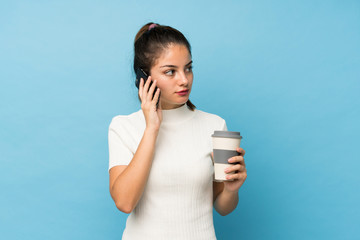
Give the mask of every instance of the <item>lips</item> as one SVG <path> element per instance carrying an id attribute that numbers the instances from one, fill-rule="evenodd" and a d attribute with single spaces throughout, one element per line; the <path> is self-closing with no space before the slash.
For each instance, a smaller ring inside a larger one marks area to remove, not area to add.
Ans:
<path id="1" fill-rule="evenodd" d="M 183 90 L 176 93 L 180 96 L 188 96 L 189 94 L 189 90 Z"/>
<path id="2" fill-rule="evenodd" d="M 185 93 L 189 91 L 188 89 L 184 89 L 186 90 L 179 91 L 176 93 Z"/>

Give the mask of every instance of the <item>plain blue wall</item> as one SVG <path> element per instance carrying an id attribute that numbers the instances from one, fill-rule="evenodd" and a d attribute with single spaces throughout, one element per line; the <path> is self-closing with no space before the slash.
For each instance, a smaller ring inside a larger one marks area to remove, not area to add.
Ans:
<path id="1" fill-rule="evenodd" d="M 111 199 L 108 188 L 108 126 L 113 116 L 137 111 L 139 107 L 131 69 L 134 36 L 141 26 L 150 21 L 172 26 L 182 31 L 192 44 L 195 77 L 191 98 L 198 109 L 217 114 L 226 119 L 229 130 L 240 131 L 244 138 L 241 146 L 246 150 L 248 177 L 239 193 L 240 199 L 237 209 L 225 218 L 214 212 L 217 239 L 358 239 L 360 211 L 359 177 L 360 161 L 358 150 L 360 130 L 359 94 L 360 84 L 360 1 L 224 1 L 220 3 L 185 1 L 138 1 L 131 3 L 116 1 L 9 1 L 0 2 L 0 165 L 0 239 L 121 239 L 127 215 L 117 210 Z M 218 92 L 221 97 L 213 98 Z"/>

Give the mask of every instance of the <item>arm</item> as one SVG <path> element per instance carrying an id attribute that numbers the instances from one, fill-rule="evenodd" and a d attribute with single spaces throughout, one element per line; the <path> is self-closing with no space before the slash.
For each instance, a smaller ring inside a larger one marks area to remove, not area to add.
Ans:
<path id="1" fill-rule="evenodd" d="M 110 169 L 110 194 L 119 210 L 126 213 L 130 213 L 134 209 L 141 197 L 148 179 L 154 155 L 154 151 L 158 130 L 154 130 L 146 127 L 142 138 L 132 160 L 128 166 L 116 166 Z"/>
<path id="2" fill-rule="evenodd" d="M 240 163 L 228 168 L 225 173 L 230 173 L 234 171 L 236 172 L 233 174 L 228 174 L 227 180 L 233 179 L 233 181 L 219 182 L 213 182 L 214 207 L 218 213 L 224 216 L 230 213 L 235 209 L 237 205 L 239 200 L 238 193 L 239 188 L 241 187 L 247 177 L 247 173 L 244 160 L 245 150 L 241 148 L 237 148 L 237 150 L 240 154 L 239 156 L 235 156 L 228 160 L 230 163 L 234 162 L 238 162 Z M 213 153 L 211 155 L 213 158 Z"/>
<path id="3" fill-rule="evenodd" d="M 130 213 L 138 203 L 142 195 L 149 176 L 154 155 L 156 141 L 162 118 L 161 104 L 157 110 L 156 104 L 159 98 L 160 92 L 160 88 L 158 88 L 153 98 L 153 95 L 156 84 L 156 79 L 149 89 L 149 85 L 152 80 L 150 75 L 147 82 L 144 85 L 144 81 L 141 77 L 139 88 L 139 96 L 141 100 L 141 106 L 146 122 L 146 127 L 142 138 L 133 157 L 128 166 L 118 166 L 111 168 L 109 172 L 110 176 L 110 193 L 118 209 L 126 213 Z"/>
<path id="4" fill-rule="evenodd" d="M 219 214 L 223 216 L 224 216 L 230 213 L 235 209 L 237 205 L 239 200 L 238 195 L 238 191 L 232 192 L 230 192 L 225 189 L 223 189 L 220 194 L 216 197 L 214 203 L 214 207 Z M 221 182 L 222 188 L 223 188 L 224 183 Z M 219 184 L 216 182 L 214 182 L 214 184 Z"/>

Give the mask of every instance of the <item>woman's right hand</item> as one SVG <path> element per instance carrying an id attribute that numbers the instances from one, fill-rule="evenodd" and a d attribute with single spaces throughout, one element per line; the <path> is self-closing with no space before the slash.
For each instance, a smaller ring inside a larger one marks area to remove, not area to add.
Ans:
<path id="1" fill-rule="evenodd" d="M 141 100 L 141 106 L 146 122 L 146 128 L 154 129 L 155 130 L 159 130 L 162 119 L 162 112 L 160 104 L 159 105 L 157 110 L 156 104 L 158 100 L 160 92 L 160 88 L 157 88 L 157 90 L 154 96 L 154 98 L 152 98 L 156 84 L 156 80 L 154 80 L 150 88 L 149 87 L 151 80 L 152 82 L 151 76 L 149 76 L 144 86 L 144 82 L 143 78 L 140 79 L 139 90 L 139 96 Z"/>

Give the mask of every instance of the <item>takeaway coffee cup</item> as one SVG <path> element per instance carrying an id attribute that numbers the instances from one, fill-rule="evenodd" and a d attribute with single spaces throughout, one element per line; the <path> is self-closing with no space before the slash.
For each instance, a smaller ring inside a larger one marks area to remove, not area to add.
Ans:
<path id="1" fill-rule="evenodd" d="M 238 163 L 228 163 L 228 159 L 234 156 L 240 155 L 241 154 L 235 150 L 240 146 L 240 142 L 243 136 L 240 136 L 240 132 L 222 131 L 214 131 L 214 134 L 212 135 L 213 147 L 214 169 L 214 181 L 218 182 L 227 181 L 234 181 L 226 179 L 226 175 L 235 173 L 231 172 L 227 174 L 225 173 L 225 169 Z"/>

